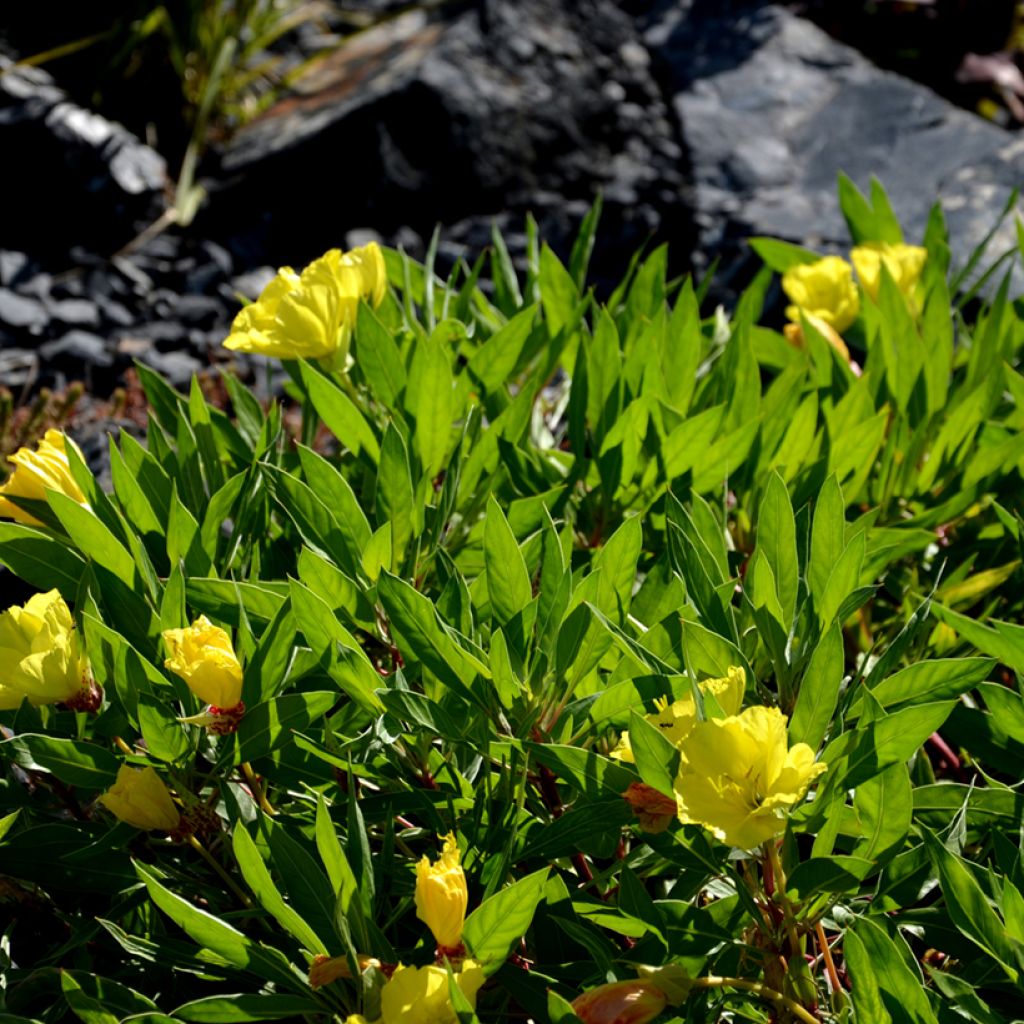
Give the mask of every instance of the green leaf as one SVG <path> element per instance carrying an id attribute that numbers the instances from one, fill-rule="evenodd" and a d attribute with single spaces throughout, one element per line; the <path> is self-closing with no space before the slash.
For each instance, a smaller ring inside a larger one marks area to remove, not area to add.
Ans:
<path id="1" fill-rule="evenodd" d="M 536 306 L 530 306 L 513 316 L 511 320 L 484 342 L 469 359 L 468 366 L 469 373 L 478 381 L 485 392 L 489 394 L 505 387 L 510 381 L 512 374 L 519 362 L 525 346 L 534 328 L 537 311 Z"/>
<path id="2" fill-rule="evenodd" d="M 422 475 L 430 479 L 435 478 L 445 462 L 445 457 L 451 443 L 454 414 L 453 379 L 448 351 L 451 347 L 450 335 L 454 324 L 464 337 L 464 328 L 455 321 L 443 321 L 428 338 L 417 343 L 409 371 L 409 384 L 406 403 L 415 421 L 413 445 L 422 467 Z"/>
<path id="3" fill-rule="evenodd" d="M 858 891 L 862 882 L 876 867 L 870 859 L 854 856 L 833 855 L 828 857 L 812 857 L 799 863 L 787 879 L 787 891 L 802 901 L 818 893 L 852 893 Z"/>
<path id="4" fill-rule="evenodd" d="M 380 456 L 380 447 L 370 427 L 357 407 L 343 390 L 335 385 L 326 375 L 303 360 L 299 365 L 302 383 L 316 411 L 326 426 L 343 445 L 356 456 L 364 451 L 375 464 Z"/>
<path id="5" fill-rule="evenodd" d="M 337 693 L 328 692 L 291 693 L 271 699 L 246 712 L 239 727 L 237 735 L 237 745 L 232 756 L 231 764 L 251 761 L 291 742 L 293 731 L 303 731 L 329 711 L 339 699 Z"/>
<path id="6" fill-rule="evenodd" d="M 758 529 L 758 549 L 765 557 L 774 577 L 776 590 L 784 618 L 781 624 L 787 630 L 795 615 L 799 577 L 799 564 L 797 556 L 795 520 L 786 485 L 778 473 L 772 472 L 759 508 Z"/>
<path id="7" fill-rule="evenodd" d="M 485 900 L 466 919 L 463 931 L 463 939 L 474 958 L 482 963 L 486 972 L 491 973 L 499 968 L 531 925 L 536 908 L 542 899 L 550 868 L 543 868 L 497 892 Z"/>
<path id="8" fill-rule="evenodd" d="M 16 763 L 25 768 L 41 768 L 53 774 L 66 785 L 77 786 L 92 790 L 105 789 L 114 782 L 120 763 L 119 759 L 105 748 L 93 743 L 40 734 L 24 733 L 0 743 L 0 748 Z"/>
<path id="9" fill-rule="evenodd" d="M 406 387 L 406 373 L 399 349 L 390 330 L 385 326 L 367 303 L 361 302 L 358 310 L 355 334 L 355 347 L 354 356 L 359 369 L 367 380 L 376 399 L 389 408 L 396 409 L 399 396 Z"/>
<path id="10" fill-rule="evenodd" d="M 147 750 L 156 758 L 174 764 L 181 762 L 192 749 L 186 726 L 181 723 L 178 718 L 162 701 L 147 693 L 138 693 L 137 713 L 140 729 L 145 740 Z"/>
<path id="11" fill-rule="evenodd" d="M 825 594 L 828 582 L 835 566 L 846 547 L 845 505 L 842 492 L 836 477 L 832 474 L 822 486 L 815 505 L 811 536 L 810 555 L 807 573 L 807 582 L 816 604 L 820 604 Z"/>
<path id="12" fill-rule="evenodd" d="M 77 592 L 86 562 L 73 548 L 44 530 L 11 522 L 0 522 L 0 563 L 27 582 L 43 591 L 57 588 L 66 600 L 73 600 Z"/>
<path id="13" fill-rule="evenodd" d="M 678 773 L 680 754 L 673 744 L 653 725 L 633 710 L 630 714 L 629 735 L 637 769 L 643 781 L 665 795 L 671 796 L 674 792 L 674 781 Z"/>
<path id="14" fill-rule="evenodd" d="M 854 804 L 860 825 L 862 838 L 854 849 L 854 855 L 880 864 L 892 859 L 902 849 L 911 826 L 913 813 L 913 790 L 908 769 L 905 764 L 898 763 L 857 787 Z"/>
<path id="15" fill-rule="evenodd" d="M 523 556 L 501 508 L 492 496 L 488 501 L 484 530 L 484 555 L 487 579 L 487 587 L 492 609 L 498 622 L 503 626 L 527 606 L 532 598 L 531 584 Z"/>
<path id="16" fill-rule="evenodd" d="M 399 646 L 407 656 L 418 660 L 436 676 L 469 701 L 479 704 L 483 703 L 473 685 L 478 675 L 490 679 L 490 670 L 482 659 L 466 650 L 456 639 L 457 633 L 442 623 L 431 601 L 395 575 L 383 571 L 378 582 L 378 595 L 396 633 Z"/>
<path id="17" fill-rule="evenodd" d="M 233 831 L 233 851 L 243 877 L 261 905 L 278 923 L 289 934 L 299 941 L 312 954 L 327 954 L 327 949 L 322 940 L 294 909 L 288 905 L 275 885 L 267 868 L 254 842 L 243 824 L 238 822 Z"/>
<path id="18" fill-rule="evenodd" d="M 823 634 L 811 657 L 801 681 L 789 728 L 790 744 L 806 743 L 816 750 L 820 745 L 830 725 L 837 704 L 843 677 L 844 659 L 843 638 L 840 622 L 833 620 L 831 627 Z"/>
<path id="19" fill-rule="evenodd" d="M 208 996 L 184 1004 L 173 1011 L 172 1017 L 198 1024 L 240 1024 L 246 1022 L 302 1017 L 324 1013 L 324 1007 L 316 1000 L 298 995 L 284 995 L 248 993 Z"/>
<path id="20" fill-rule="evenodd" d="M 981 887 L 963 861 L 943 845 L 935 835 L 926 829 L 921 829 L 922 837 L 936 871 L 945 900 L 947 913 L 957 929 L 999 964 L 1012 982 L 1016 983 L 1020 973 L 1024 946 L 1008 936 L 1005 924 L 993 909 Z"/>
<path id="21" fill-rule="evenodd" d="M 896 1024 L 939 1024 L 928 999 L 919 969 L 913 971 L 906 960 L 914 961 L 898 933 L 894 941 L 873 918 L 860 918 L 847 933 L 847 940 L 851 934 L 855 936 L 854 949 L 853 989 L 855 993 L 862 977 L 868 998 L 868 1005 L 874 1007 L 880 999 L 889 1019 Z M 908 956 L 902 954 L 896 942 L 901 945 Z M 878 1000 L 872 997 L 877 990 Z M 866 1017 L 873 1022 L 876 1018 Z"/>
<path id="22" fill-rule="evenodd" d="M 783 273 L 793 266 L 816 262 L 822 258 L 819 254 L 803 247 L 772 238 L 766 237 L 750 237 L 747 242 L 762 260 L 766 266 L 779 273 Z"/>
<path id="23" fill-rule="evenodd" d="M 249 970 L 266 981 L 273 981 L 285 988 L 301 992 L 309 988 L 305 975 L 299 974 L 278 950 L 258 945 L 250 940 L 242 933 L 212 914 L 195 907 L 163 886 L 156 876 L 136 861 L 135 869 L 157 907 L 175 922 L 200 946 L 211 950 L 236 967 Z"/>

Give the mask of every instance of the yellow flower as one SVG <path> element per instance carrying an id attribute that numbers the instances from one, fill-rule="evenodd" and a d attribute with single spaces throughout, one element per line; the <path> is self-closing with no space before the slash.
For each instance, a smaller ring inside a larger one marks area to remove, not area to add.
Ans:
<path id="1" fill-rule="evenodd" d="M 585 1024 L 647 1024 L 661 1013 L 667 1002 L 664 992 L 650 979 L 635 979 L 604 984 L 589 990 L 572 1001 L 573 1012 Z"/>
<path id="2" fill-rule="evenodd" d="M 415 901 L 418 918 L 428 925 L 440 949 L 453 951 L 459 948 L 462 942 L 462 932 L 468 901 L 467 885 L 454 835 L 450 833 L 444 837 L 444 847 L 440 857 L 433 865 L 425 854 L 416 865 L 417 878 L 415 892 Z"/>
<path id="3" fill-rule="evenodd" d="M 62 702 L 78 710 L 97 710 L 102 698 L 92 679 L 88 660 L 69 608 L 56 589 L 34 596 L 24 605 L 11 607 L 0 615 L 0 709 L 18 708 L 25 697 L 35 706 Z"/>
<path id="4" fill-rule="evenodd" d="M 38 526 L 44 525 L 39 521 L 7 498 L 24 498 L 45 502 L 48 490 L 58 491 L 84 507 L 88 507 L 85 497 L 71 473 L 67 453 L 67 444 L 75 445 L 62 431 L 50 429 L 38 444 L 35 452 L 24 446 L 8 458 L 16 467 L 0 489 L 0 517 L 12 518 L 24 524 Z"/>
<path id="5" fill-rule="evenodd" d="M 784 832 L 788 809 L 802 800 L 811 782 L 827 768 L 823 763 L 814 763 L 814 750 L 802 742 L 789 749 L 785 717 L 778 709 L 754 706 L 739 715 L 696 723 L 680 747 L 682 760 L 675 786 L 679 819 L 685 824 L 701 824 L 727 844 L 749 850 Z"/>
<path id="6" fill-rule="evenodd" d="M 161 830 L 172 832 L 179 827 L 181 816 L 174 803 L 170 793 L 156 772 L 150 766 L 139 770 L 127 765 L 121 765 L 115 784 L 99 797 L 99 801 L 120 820 L 143 830 Z"/>
<path id="7" fill-rule="evenodd" d="M 360 300 L 364 299 L 376 306 L 383 300 L 387 282 L 383 253 L 375 242 L 346 253 L 334 248 L 307 266 L 299 275 L 287 266 L 264 288 L 259 298 L 236 314 L 230 335 L 224 342 L 226 348 L 286 359 L 302 358 L 321 359 L 330 369 L 344 369 Z"/>
<path id="8" fill-rule="evenodd" d="M 205 616 L 200 616 L 190 627 L 163 631 L 163 637 L 171 656 L 165 660 L 165 667 L 179 675 L 199 699 L 219 710 L 229 710 L 240 704 L 242 691 L 242 669 L 233 650 L 231 640 L 225 630 L 212 624 Z"/>
<path id="9" fill-rule="evenodd" d="M 841 333 L 853 323 L 859 311 L 859 295 L 853 280 L 851 266 L 844 260 L 835 256 L 827 256 L 813 263 L 793 265 L 783 274 L 782 283 L 783 290 L 792 303 L 786 310 L 786 316 L 795 323 L 799 323 L 801 309 L 807 315 L 816 316 Z"/>
<path id="10" fill-rule="evenodd" d="M 862 286 L 873 299 L 877 300 L 881 282 L 881 266 L 883 262 L 901 293 L 908 299 L 912 298 L 927 256 L 927 250 L 921 247 L 903 244 L 877 243 L 866 243 L 851 250 L 851 258 Z"/>
<path id="11" fill-rule="evenodd" d="M 689 733 L 697 720 L 695 699 L 691 690 L 670 705 L 663 698 L 655 703 L 659 709 L 656 713 L 645 716 L 646 720 L 660 730 L 664 736 L 677 747 Z M 745 686 L 745 673 L 741 667 L 729 667 L 726 677 L 705 680 L 697 684 L 703 694 L 709 694 L 715 698 L 726 715 L 736 715 L 741 707 Z M 631 746 L 628 731 L 624 731 L 616 747 L 611 753 L 612 757 L 631 763 L 635 761 Z"/>
<path id="12" fill-rule="evenodd" d="M 457 1016 L 450 1000 L 447 970 L 443 966 L 433 964 L 422 967 L 407 967 L 399 965 L 381 991 L 382 1024 L 456 1024 Z M 485 979 L 483 969 L 472 960 L 465 960 L 455 975 L 456 983 L 470 1004 L 475 1008 L 476 996 Z"/>

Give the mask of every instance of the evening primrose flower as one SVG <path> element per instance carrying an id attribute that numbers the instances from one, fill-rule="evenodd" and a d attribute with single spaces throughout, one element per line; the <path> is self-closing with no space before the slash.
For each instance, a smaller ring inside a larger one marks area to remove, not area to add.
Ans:
<path id="1" fill-rule="evenodd" d="M 351 979 L 352 973 L 347 956 L 328 957 L 324 955 L 317 955 L 313 959 L 308 971 L 308 978 L 311 988 L 316 989 L 340 979 Z M 358 967 L 361 972 L 371 968 L 381 968 L 381 960 L 359 953 L 356 958 Z"/>
<path id="2" fill-rule="evenodd" d="M 34 451 L 24 446 L 8 458 L 15 468 L 0 490 L 0 517 L 11 518 L 26 525 L 41 526 L 41 522 L 9 499 L 23 498 L 46 502 L 47 491 L 56 491 L 65 495 L 84 507 L 89 507 L 85 497 L 71 473 L 67 452 L 67 445 L 74 447 L 74 443 L 61 431 L 51 429 L 46 432 Z"/>
<path id="3" fill-rule="evenodd" d="M 152 767 L 137 769 L 127 765 L 121 765 L 114 785 L 99 797 L 99 801 L 120 820 L 143 830 L 177 831 L 181 824 L 181 816 L 168 790 Z"/>
<path id="4" fill-rule="evenodd" d="M 205 616 L 201 616 L 188 628 L 165 630 L 162 635 L 171 656 L 165 660 L 165 666 L 183 679 L 194 694 L 201 700 L 210 705 L 213 713 L 235 709 L 241 703 L 242 685 L 242 668 L 233 650 L 231 639 L 225 630 L 212 624 Z"/>
<path id="5" fill-rule="evenodd" d="M 811 782 L 827 769 L 825 764 L 814 762 L 814 751 L 804 742 L 788 748 L 786 717 L 777 709 L 755 705 L 738 715 L 697 722 L 679 746 L 682 761 L 675 785 L 679 819 L 685 824 L 701 824 L 727 844 L 748 850 L 784 832 L 788 810 L 803 799 Z"/>
<path id="6" fill-rule="evenodd" d="M 862 287 L 873 299 L 877 300 L 881 282 L 881 264 L 885 265 L 894 282 L 905 297 L 912 299 L 927 256 L 927 250 L 922 247 L 903 244 L 877 243 L 866 243 L 852 249 L 850 255 Z"/>
<path id="7" fill-rule="evenodd" d="M 381 990 L 381 1013 L 380 1024 L 456 1024 L 458 1018 L 450 999 L 447 969 L 443 965 L 432 964 L 427 966 L 415 967 L 398 966 L 390 979 Z M 454 974 L 455 982 L 471 1006 L 475 1007 L 477 993 L 485 979 L 483 970 L 475 961 L 467 959 Z"/>
<path id="8" fill-rule="evenodd" d="M 691 688 L 679 699 L 668 705 L 666 698 L 659 698 L 655 703 L 658 709 L 655 713 L 645 716 L 646 720 L 657 728 L 674 745 L 678 746 L 698 720 L 695 699 Z M 726 715 L 736 715 L 740 710 L 745 688 L 745 673 L 741 667 L 730 667 L 725 677 L 704 680 L 698 684 L 701 693 L 713 696 Z M 631 763 L 635 761 L 628 732 L 624 731 L 610 756 Z"/>
<path id="9" fill-rule="evenodd" d="M 647 1024 L 660 1014 L 667 1004 L 666 994 L 651 979 L 634 979 L 604 984 L 589 990 L 576 998 L 571 1004 L 574 1013 L 585 1024 Z"/>
<path id="10" fill-rule="evenodd" d="M 321 360 L 329 369 L 344 370 L 360 300 L 367 300 L 376 308 L 384 298 L 387 280 L 383 254 L 375 242 L 345 253 L 334 248 L 298 273 L 289 267 L 282 268 L 254 302 L 242 309 L 235 318 L 230 335 L 224 342 L 226 348 L 285 359 L 305 358 Z"/>
<path id="11" fill-rule="evenodd" d="M 799 324 L 801 310 L 807 315 L 818 317 L 840 333 L 846 330 L 855 320 L 859 311 L 859 294 L 854 283 L 850 264 L 837 256 L 828 256 L 811 263 L 793 265 L 783 274 L 782 288 L 792 304 L 786 310 L 787 319 Z"/>
<path id="12" fill-rule="evenodd" d="M 468 901 L 467 885 L 455 837 L 449 832 L 445 837 L 441 856 L 433 864 L 425 854 L 416 865 L 415 901 L 417 917 L 429 927 L 441 951 L 455 951 L 462 946 L 462 933 Z"/>
<path id="13" fill-rule="evenodd" d="M 67 604 L 56 589 L 34 596 L 24 605 L 11 607 L 0 615 L 0 709 L 17 708 L 26 697 L 34 706 L 61 702 L 76 710 L 95 711 L 100 705 L 103 696 L 93 680 L 84 647 Z"/>

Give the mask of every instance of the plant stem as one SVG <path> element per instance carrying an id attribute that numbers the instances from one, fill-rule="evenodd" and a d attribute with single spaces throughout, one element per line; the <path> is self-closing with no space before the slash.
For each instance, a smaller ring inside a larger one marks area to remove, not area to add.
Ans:
<path id="1" fill-rule="evenodd" d="M 763 983 L 730 977 L 707 976 L 695 980 L 692 984 L 693 989 L 731 988 L 752 993 L 760 998 L 782 1007 L 804 1024 L 820 1024 L 820 1020 L 795 1001 L 781 993 L 764 985 Z"/>
<path id="2" fill-rule="evenodd" d="M 795 917 L 792 904 L 785 894 L 786 877 L 781 862 L 776 844 L 773 840 L 769 840 L 764 846 L 773 875 L 775 889 L 774 898 L 782 905 L 784 924 L 791 949 L 790 953 L 791 957 L 801 957 L 801 951 L 795 925 Z"/>
<path id="3" fill-rule="evenodd" d="M 838 995 L 842 992 L 840 981 L 826 936 L 820 919 L 815 925 L 815 931 L 830 985 L 834 993 Z"/>
<path id="4" fill-rule="evenodd" d="M 268 815 L 275 815 L 276 812 L 273 806 L 269 803 L 264 790 L 259 780 L 255 774 L 249 762 L 243 762 L 240 766 L 243 775 L 250 788 L 253 797 L 256 801 L 259 807 Z"/>
<path id="5" fill-rule="evenodd" d="M 188 842 L 214 870 L 243 905 L 248 908 L 252 906 L 252 901 L 237 885 L 225 870 L 191 832 L 187 837 Z"/>

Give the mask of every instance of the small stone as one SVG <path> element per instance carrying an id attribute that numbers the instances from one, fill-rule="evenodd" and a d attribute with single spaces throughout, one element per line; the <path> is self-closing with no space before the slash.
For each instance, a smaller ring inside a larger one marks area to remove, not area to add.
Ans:
<path id="1" fill-rule="evenodd" d="M 211 327 L 218 319 L 222 318 L 225 311 L 223 304 L 220 300 L 214 297 L 200 294 L 188 294 L 177 297 L 171 304 L 171 310 L 183 323 L 192 327 L 205 328 Z"/>
<path id="2" fill-rule="evenodd" d="M 180 388 L 188 385 L 193 375 L 197 374 L 202 368 L 202 364 L 194 357 L 182 351 L 161 352 L 155 349 L 151 349 L 141 354 L 141 361 L 148 365 L 166 378 L 171 385 Z"/>
<path id="3" fill-rule="evenodd" d="M 124 327 L 129 326 L 136 320 L 125 306 L 115 300 L 100 296 L 96 300 L 96 304 L 99 309 L 104 320 L 114 325 Z"/>
<path id="4" fill-rule="evenodd" d="M 50 315 L 53 320 L 68 327 L 98 327 L 100 323 L 100 312 L 96 304 L 85 299 L 72 298 L 56 301 L 51 301 L 48 305 Z"/>
<path id="5" fill-rule="evenodd" d="M 233 277 L 230 283 L 232 290 L 254 301 L 276 275 L 276 271 L 271 266 L 262 266 Z"/>
<path id="6" fill-rule="evenodd" d="M 0 250 L 0 286 L 13 286 L 30 276 L 32 272 L 32 264 L 30 258 L 27 254 L 12 250 Z"/>
<path id="7" fill-rule="evenodd" d="M 41 357 L 47 361 L 53 361 L 61 357 L 78 360 L 90 367 L 108 367 L 113 365 L 114 359 L 104 339 L 92 333 L 80 330 L 72 330 L 60 338 L 43 344 L 39 350 Z"/>
<path id="8" fill-rule="evenodd" d="M 0 286 L 0 322 L 14 328 L 19 328 L 31 331 L 40 331 L 46 324 L 48 319 L 44 305 L 36 299 L 22 296 Z"/>
<path id="9" fill-rule="evenodd" d="M 0 384 L 10 388 L 20 388 L 30 384 L 38 377 L 39 367 L 39 358 L 36 352 L 20 348 L 3 348 L 0 352 Z"/>

